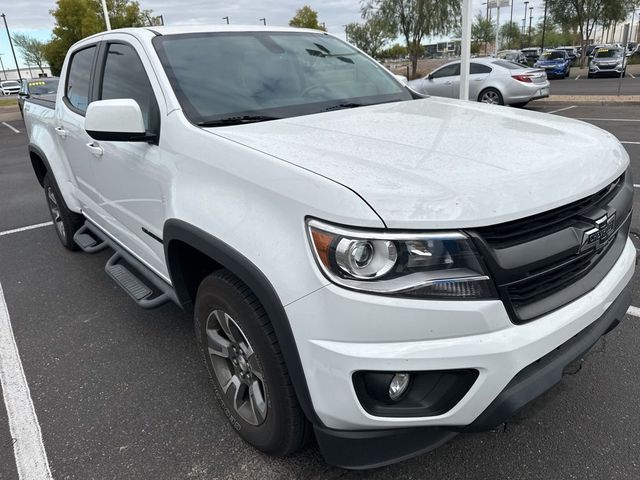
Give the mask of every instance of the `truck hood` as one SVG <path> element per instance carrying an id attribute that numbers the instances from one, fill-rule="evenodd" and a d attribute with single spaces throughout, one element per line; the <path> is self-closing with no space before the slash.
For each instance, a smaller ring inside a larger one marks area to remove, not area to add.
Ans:
<path id="1" fill-rule="evenodd" d="M 459 228 L 492 225 L 536 214 L 582 198 L 596 192 L 617 178 L 628 167 L 629 157 L 621 144 L 610 134 L 591 125 L 563 117 L 477 103 L 438 98 L 418 100 L 371 106 L 245 125 L 208 129 L 213 133 L 319 174 L 345 186 L 360 195 L 377 213 L 389 228 Z"/>

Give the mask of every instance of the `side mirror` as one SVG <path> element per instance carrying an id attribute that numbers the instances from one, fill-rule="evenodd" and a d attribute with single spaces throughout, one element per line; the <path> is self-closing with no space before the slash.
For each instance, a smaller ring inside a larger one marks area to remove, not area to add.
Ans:
<path id="1" fill-rule="evenodd" d="M 431 73 L 429 74 L 428 74 L 426 78 L 428 79 L 426 80 L 433 80 L 433 78 L 434 78 L 432 73 Z"/>
<path id="2" fill-rule="evenodd" d="M 394 75 L 394 76 L 402 85 L 407 86 L 408 84 L 408 78 L 402 75 Z"/>
<path id="3" fill-rule="evenodd" d="M 85 116 L 85 130 L 94 140 L 113 141 L 142 142 L 154 142 L 158 135 L 146 133 L 143 116 L 140 107 L 134 99 L 113 99 L 96 101 L 89 104 Z"/>

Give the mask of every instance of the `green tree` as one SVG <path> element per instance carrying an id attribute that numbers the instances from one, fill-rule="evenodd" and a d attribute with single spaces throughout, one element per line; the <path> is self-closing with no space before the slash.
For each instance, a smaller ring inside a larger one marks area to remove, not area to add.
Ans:
<path id="1" fill-rule="evenodd" d="M 382 48 L 386 42 L 394 38 L 395 34 L 390 25 L 377 15 L 373 15 L 365 19 L 365 23 L 351 23 L 346 26 L 346 33 L 348 41 L 352 43 L 372 57 L 377 58 Z"/>
<path id="2" fill-rule="evenodd" d="M 15 34 L 11 37 L 14 43 L 21 53 L 28 65 L 35 65 L 44 73 L 43 65 L 45 64 L 44 49 L 45 43 L 33 37 L 30 37 L 24 34 Z"/>
<path id="3" fill-rule="evenodd" d="M 487 45 L 494 41 L 496 33 L 496 27 L 493 21 L 485 17 L 485 15 L 480 12 L 478 12 L 472 24 L 471 35 L 472 41 L 479 47 L 481 43 L 484 45 L 485 55 L 487 52 Z"/>
<path id="4" fill-rule="evenodd" d="M 412 65 L 411 77 L 416 76 L 418 58 L 424 51 L 421 42 L 425 36 L 446 35 L 459 23 L 460 13 L 460 0 L 364 0 L 362 10 L 365 15 L 376 14 L 393 30 L 395 34 L 403 36 Z"/>
<path id="5" fill-rule="evenodd" d="M 324 24 L 320 24 L 318 20 L 318 11 L 313 10 L 310 6 L 306 5 L 301 8 L 297 10 L 295 15 L 289 22 L 289 26 L 301 28 L 306 28 L 326 31 Z"/>
<path id="6" fill-rule="evenodd" d="M 105 30 L 106 27 L 100 0 L 57 0 L 55 9 L 49 11 L 55 20 L 52 40 L 44 46 L 44 55 L 54 75 L 59 75 L 67 50 L 76 42 L 88 36 Z M 143 26 L 149 24 L 148 17 L 151 12 L 141 10 L 138 2 L 130 0 L 106 0 L 112 29 Z"/>
<path id="7" fill-rule="evenodd" d="M 513 49 L 519 47 L 521 40 L 521 30 L 516 22 L 511 22 L 505 24 L 500 27 L 500 32 L 502 48 Z"/>
<path id="8" fill-rule="evenodd" d="M 407 50 L 406 46 L 399 44 L 393 44 L 392 46 L 380 52 L 380 57 L 386 59 L 394 59 L 403 58 L 407 56 Z"/>

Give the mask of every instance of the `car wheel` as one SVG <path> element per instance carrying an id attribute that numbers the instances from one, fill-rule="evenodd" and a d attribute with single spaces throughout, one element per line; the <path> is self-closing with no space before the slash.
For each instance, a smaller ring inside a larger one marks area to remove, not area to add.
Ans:
<path id="1" fill-rule="evenodd" d="M 481 92 L 478 98 L 478 102 L 497 105 L 504 105 L 504 101 L 502 96 L 500 92 L 494 88 L 487 88 Z"/>
<path id="2" fill-rule="evenodd" d="M 43 183 L 46 199 L 50 214 L 59 239 L 63 246 L 68 249 L 73 251 L 78 250 L 78 246 L 74 242 L 73 237 L 77 231 L 84 223 L 84 217 L 81 215 L 69 210 L 56 184 L 51 175 L 47 173 L 44 178 Z"/>
<path id="3" fill-rule="evenodd" d="M 284 456 L 299 450 L 310 437 L 310 427 L 300 407 L 290 380 L 274 330 L 264 309 L 251 290 L 228 270 L 221 270 L 205 278 L 199 286 L 196 299 L 194 320 L 197 342 L 210 376 L 216 398 L 230 424 L 245 441 L 262 451 L 273 455 Z"/>

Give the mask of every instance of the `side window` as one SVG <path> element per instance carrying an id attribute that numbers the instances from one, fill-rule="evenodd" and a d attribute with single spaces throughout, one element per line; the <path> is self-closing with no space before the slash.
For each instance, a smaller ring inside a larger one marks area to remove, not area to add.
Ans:
<path id="1" fill-rule="evenodd" d="M 89 101 L 89 90 L 91 74 L 91 70 L 96 49 L 97 47 L 93 46 L 75 52 L 71 58 L 67 77 L 67 81 L 65 95 L 71 105 L 82 112 L 86 112 Z"/>
<path id="2" fill-rule="evenodd" d="M 159 129 L 159 119 L 157 103 L 150 83 L 143 65 L 134 48 L 126 44 L 112 43 L 108 45 L 103 74 L 100 99 L 133 99 L 138 103 L 141 109 L 147 131 L 157 133 Z"/>
<path id="3" fill-rule="evenodd" d="M 460 75 L 460 64 L 458 63 L 456 64 L 448 65 L 435 72 L 432 76 L 432 78 L 440 78 Z"/>
<path id="4" fill-rule="evenodd" d="M 470 66 L 470 74 L 486 74 L 491 73 L 492 69 L 489 66 L 481 64 L 475 63 L 471 63 Z"/>

